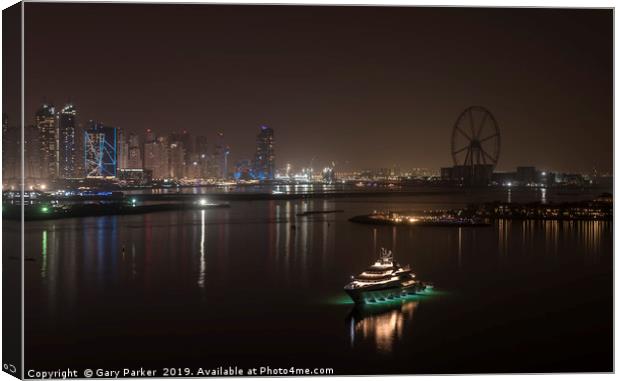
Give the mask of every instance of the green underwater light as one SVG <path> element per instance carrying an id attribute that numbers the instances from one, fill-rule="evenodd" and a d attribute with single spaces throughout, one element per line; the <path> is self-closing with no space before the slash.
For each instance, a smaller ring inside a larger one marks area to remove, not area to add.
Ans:
<path id="1" fill-rule="evenodd" d="M 353 305 L 354 303 L 353 301 L 347 294 L 343 293 L 339 293 L 339 294 L 329 298 L 327 302 L 327 304 L 338 305 Z"/>
<path id="2" fill-rule="evenodd" d="M 381 306 L 401 304 L 403 302 L 412 301 L 435 300 L 437 297 L 449 295 L 449 293 L 445 291 L 437 290 L 432 287 L 429 287 L 424 290 L 418 291 L 414 294 L 407 294 L 403 296 L 365 302 L 362 306 Z M 353 305 L 355 304 L 351 298 L 345 293 L 340 293 L 331 297 L 327 300 L 327 304 L 336 305 Z"/>

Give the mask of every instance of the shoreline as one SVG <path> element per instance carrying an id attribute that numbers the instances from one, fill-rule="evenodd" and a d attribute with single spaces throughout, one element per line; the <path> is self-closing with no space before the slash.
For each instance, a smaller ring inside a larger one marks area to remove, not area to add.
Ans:
<path id="1" fill-rule="evenodd" d="M 440 221 L 436 222 L 420 222 L 410 223 L 406 221 L 397 222 L 388 220 L 383 220 L 370 217 L 373 215 L 370 214 L 366 215 L 360 215 L 349 218 L 349 221 L 355 223 L 371 225 L 394 226 L 402 226 L 415 227 L 417 226 L 424 227 L 489 227 L 493 224 L 485 222 L 472 222 L 468 223 L 462 222 L 444 222 Z"/>
<path id="2" fill-rule="evenodd" d="M 118 215 L 132 215 L 153 213 L 171 211 L 194 210 L 205 210 L 223 208 L 230 208 L 229 204 L 215 204 L 207 205 L 185 204 L 177 204 L 133 205 L 127 204 L 90 204 L 74 206 L 66 209 L 62 208 L 42 207 L 38 205 L 28 206 L 24 211 L 24 220 L 28 221 L 51 220 L 55 219 L 78 218 L 107 216 Z M 3 210 L 3 219 L 10 220 L 20 220 L 21 215 L 19 206 Z"/>

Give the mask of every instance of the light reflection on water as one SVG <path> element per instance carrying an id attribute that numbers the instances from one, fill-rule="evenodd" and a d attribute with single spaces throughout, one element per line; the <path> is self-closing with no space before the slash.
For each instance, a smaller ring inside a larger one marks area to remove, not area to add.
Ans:
<path id="1" fill-rule="evenodd" d="M 132 280 L 140 279 L 147 286 L 151 281 L 152 271 L 163 262 L 176 262 L 179 271 L 185 272 L 187 267 L 195 266 L 194 284 L 203 290 L 207 285 L 209 257 L 213 259 L 214 267 L 210 270 L 224 274 L 230 271 L 229 264 L 231 260 L 230 244 L 244 238 L 237 236 L 231 241 L 231 229 L 236 223 L 228 223 L 229 216 L 220 212 L 211 222 L 212 211 L 196 211 L 196 234 L 185 228 L 182 217 L 173 215 L 166 222 L 156 215 L 140 216 L 141 227 L 133 227 L 133 222 L 119 230 L 119 217 L 87 218 L 80 227 L 65 228 L 66 221 L 48 221 L 39 231 L 40 243 L 29 246 L 39 252 L 39 277 L 44 283 L 51 301 L 56 297 L 57 289 L 63 288 L 63 299 L 74 293 L 80 282 L 96 283 L 98 288 L 104 288 L 106 283 L 116 283 L 125 278 Z M 489 229 L 496 231 L 495 239 L 498 259 L 502 261 L 512 255 L 522 255 L 541 250 L 550 257 L 559 256 L 569 246 L 588 262 L 599 261 L 602 235 L 611 233 L 611 221 L 570 221 L 498 220 L 493 228 L 471 228 L 441 229 L 432 233 L 453 238 L 435 244 L 454 243 L 453 250 L 456 267 L 461 268 L 468 257 L 475 254 L 477 248 L 476 239 L 487 242 Z M 269 213 L 274 217 L 268 224 L 266 235 L 258 238 L 265 244 L 270 260 L 287 284 L 293 280 L 308 285 L 311 281 L 307 273 L 316 263 L 323 274 L 329 273 L 336 251 L 336 226 L 346 235 L 346 227 L 355 226 L 326 215 L 296 216 L 299 212 L 319 208 L 328 209 L 332 207 L 327 200 L 298 203 L 294 201 L 270 202 Z M 396 248 L 395 254 L 402 256 L 404 250 L 397 248 L 423 244 L 425 232 L 392 228 L 386 229 L 373 227 L 366 229 L 372 249 L 366 257 L 372 258 L 380 246 Z M 81 251 L 69 250 L 76 242 L 81 242 Z M 211 231 L 216 239 L 208 240 Z M 404 239 L 398 239 L 398 234 L 405 234 Z"/>
<path id="2" fill-rule="evenodd" d="M 288 323 L 288 335 L 311 325 L 341 336 L 341 342 L 353 350 L 394 355 L 407 345 L 418 345 L 411 340 L 405 343 L 411 332 L 428 332 L 437 316 L 426 305 L 426 299 L 414 299 L 395 306 L 347 315 L 351 305 L 345 294 L 338 303 L 324 303 L 340 291 L 350 276 L 362 271 L 375 260 L 380 247 L 392 248 L 400 264 L 411 264 L 418 277 L 452 293 L 470 284 L 491 288 L 505 274 L 514 275 L 514 292 L 522 292 L 522 279 L 563 276 L 590 264 L 607 263 L 612 251 L 612 223 L 599 221 L 498 221 L 490 227 L 472 228 L 400 228 L 360 225 L 347 221 L 350 216 L 385 207 L 370 201 L 316 199 L 276 201 L 238 202 L 229 209 L 30 222 L 26 228 L 27 256 L 37 259 L 25 264 L 29 311 L 40 320 L 54 322 L 48 326 L 31 326 L 32 337 L 54 337 L 55 327 L 71 327 L 77 338 L 90 334 L 92 327 L 73 327 L 71 317 L 75 314 L 87 314 L 92 324 L 102 324 L 118 315 L 99 310 L 90 316 L 87 311 L 108 302 L 121 313 L 136 319 L 152 322 L 146 335 L 159 331 L 165 332 L 169 324 L 200 332 L 209 324 L 220 324 L 223 313 L 234 327 L 244 326 L 250 336 L 266 330 L 275 332 Z M 337 352 L 338 344 L 318 336 L 299 336 Z M 468 300 L 467 310 L 484 310 L 485 295 L 475 294 L 480 298 Z M 302 211 L 344 209 L 345 213 L 296 216 Z M 305 309 L 296 304 L 309 299 L 325 301 L 321 306 Z M 160 305 L 162 309 L 178 312 L 157 325 Z M 294 344 L 286 336 L 279 342 L 283 347 Z M 243 337 L 234 338 L 236 347 L 244 347 Z M 262 321 L 254 329 L 247 321 Z M 532 309 L 533 319 L 543 315 Z M 255 313 L 254 320 L 247 318 L 248 313 Z M 509 316 L 510 306 L 502 305 Z M 184 316 L 193 316 L 194 320 L 186 321 Z M 502 300 L 501 295 L 490 301 Z M 483 319 L 474 324 L 486 324 Z"/>
<path id="3" fill-rule="evenodd" d="M 350 345 L 353 349 L 358 346 L 372 346 L 378 353 L 387 354 L 392 352 L 396 343 L 400 341 L 405 334 L 410 335 L 414 329 L 414 313 L 422 304 L 444 300 L 451 293 L 433 288 L 418 292 L 417 294 L 391 300 L 359 305 L 352 303 L 351 299 L 340 298 L 334 300 L 339 304 L 354 304 L 345 322 Z"/>
<path id="4" fill-rule="evenodd" d="M 390 353 L 395 343 L 402 337 L 406 324 L 411 323 L 415 309 L 417 308 L 419 301 L 408 300 L 396 305 L 380 306 L 357 306 L 350 312 L 349 322 L 350 342 L 352 347 L 355 347 L 356 342 L 362 341 L 374 345 L 377 351 L 381 353 Z"/>
<path id="5" fill-rule="evenodd" d="M 200 268 L 197 285 L 201 288 L 205 288 L 205 272 L 206 268 L 205 251 L 205 242 L 206 238 L 205 221 L 206 210 L 201 210 L 201 225 L 200 230 L 201 228 L 200 241 Z"/>

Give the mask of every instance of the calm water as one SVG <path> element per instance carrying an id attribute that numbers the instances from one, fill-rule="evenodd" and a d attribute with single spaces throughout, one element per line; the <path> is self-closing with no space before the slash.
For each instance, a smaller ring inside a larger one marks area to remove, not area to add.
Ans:
<path id="1" fill-rule="evenodd" d="M 232 202 L 230 209 L 28 222 L 26 229 L 26 279 L 26 369 L 77 368 L 218 366 L 333 367 L 336 374 L 400 373 L 612 371 L 612 224 L 608 222 L 569 222 L 501 221 L 487 228 L 375 227 L 350 223 L 347 218 L 376 209 L 417 209 L 457 206 L 472 199 L 471 195 L 338 199 L 333 200 Z M 351 276 L 373 263 L 380 247 L 391 248 L 401 264 L 411 264 L 420 279 L 435 282 L 435 290 L 402 302 L 355 309 L 341 289 Z M 540 199 L 539 191 L 513 194 L 499 193 L 475 197 L 479 199 Z M 345 213 L 297 217 L 296 212 L 319 209 L 345 209 Z"/>

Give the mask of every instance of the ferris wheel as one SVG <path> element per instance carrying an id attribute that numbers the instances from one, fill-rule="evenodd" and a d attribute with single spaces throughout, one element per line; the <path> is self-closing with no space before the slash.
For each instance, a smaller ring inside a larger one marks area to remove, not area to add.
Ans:
<path id="1" fill-rule="evenodd" d="M 500 133 L 497 121 L 491 113 L 486 108 L 479 106 L 471 106 L 464 110 L 459 116 L 456 121 L 452 132 L 451 145 L 451 150 L 453 161 L 455 166 L 469 166 L 473 168 L 479 165 L 491 165 L 493 170 L 498 162 L 500 151 Z"/>

